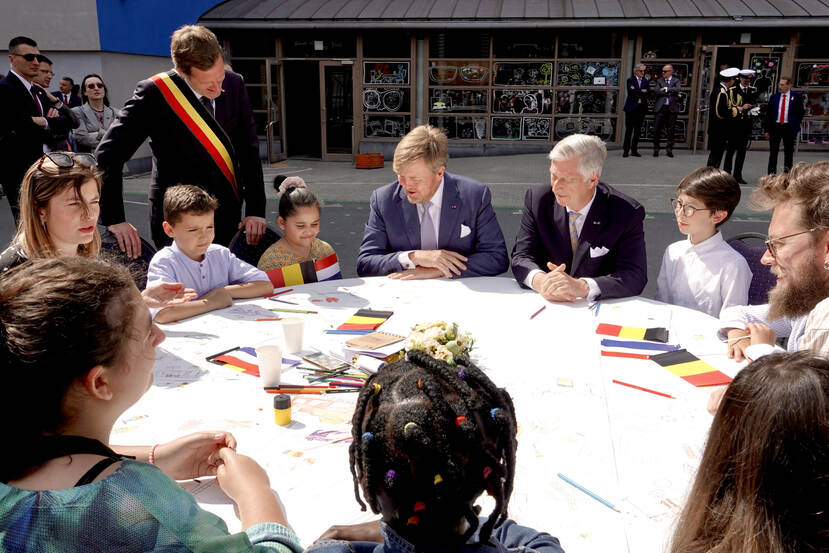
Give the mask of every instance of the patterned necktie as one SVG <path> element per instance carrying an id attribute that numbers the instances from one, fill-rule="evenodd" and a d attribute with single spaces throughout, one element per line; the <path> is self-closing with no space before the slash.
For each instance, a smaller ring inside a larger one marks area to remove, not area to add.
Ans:
<path id="1" fill-rule="evenodd" d="M 438 249 L 437 239 L 436 237 L 434 223 L 430 213 L 431 200 L 423 204 L 424 212 L 421 222 L 421 227 L 420 231 L 421 235 L 421 250 L 434 250 Z"/>
<path id="2" fill-rule="evenodd" d="M 581 214 L 579 212 L 569 211 L 568 214 L 569 223 L 570 241 L 572 253 L 575 253 L 577 246 L 579 238 L 578 233 L 576 226 L 576 222 L 578 218 Z"/>
<path id="3" fill-rule="evenodd" d="M 212 116 L 215 118 L 215 114 L 214 109 L 212 103 L 210 99 L 204 96 L 200 96 L 200 101 L 204 106 L 210 114 Z"/>

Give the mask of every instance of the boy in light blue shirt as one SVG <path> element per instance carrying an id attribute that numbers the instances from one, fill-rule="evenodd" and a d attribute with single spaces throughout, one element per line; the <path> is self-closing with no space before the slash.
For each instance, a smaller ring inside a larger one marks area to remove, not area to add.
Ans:
<path id="1" fill-rule="evenodd" d="M 185 287 L 194 289 L 198 297 L 190 302 L 166 307 L 157 312 L 154 320 L 159 323 L 171 322 L 230 306 L 235 298 L 250 298 L 262 296 L 272 293 L 273 287 L 266 274 L 238 258 L 225 247 L 212 243 L 214 236 L 214 213 L 218 205 L 217 201 L 205 191 L 193 185 L 178 185 L 169 188 L 165 193 L 163 203 L 164 217 L 163 228 L 165 233 L 174 240 L 173 244 L 158 251 L 151 260 L 148 270 L 148 284 L 155 281 L 182 282 Z"/>

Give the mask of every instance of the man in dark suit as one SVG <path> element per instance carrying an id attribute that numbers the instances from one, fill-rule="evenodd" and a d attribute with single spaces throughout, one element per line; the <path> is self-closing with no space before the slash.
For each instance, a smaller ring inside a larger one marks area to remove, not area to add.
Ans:
<path id="1" fill-rule="evenodd" d="M 39 72 L 41 56 L 34 40 L 23 36 L 13 38 L 9 44 L 9 58 L 11 65 L 8 75 L 0 81 L 0 181 L 9 200 L 15 224 L 18 218 L 18 196 L 20 184 L 27 169 L 44 154 L 44 145 L 50 138 L 50 132 L 68 132 L 73 122 L 71 117 L 61 117 L 44 91 L 33 82 Z"/>
<path id="2" fill-rule="evenodd" d="M 768 173 L 775 175 L 780 143 L 782 139 L 784 147 L 784 172 L 788 172 L 793 164 L 793 154 L 795 141 L 800 130 L 801 123 L 804 113 L 803 97 L 800 93 L 791 91 L 792 82 L 790 77 L 779 77 L 778 92 L 770 96 L 765 123 L 765 136 L 769 141 L 769 150 Z"/>
<path id="3" fill-rule="evenodd" d="M 400 141 L 395 151 L 393 166 L 399 180 L 373 191 L 370 201 L 370 212 L 357 261 L 358 276 L 389 275 L 393 278 L 412 279 L 498 275 L 508 269 L 508 258 L 504 238 L 491 204 L 491 194 L 484 184 L 469 178 L 445 172 L 448 155 L 447 137 L 437 128 L 423 125 L 414 129 Z"/>
<path id="4" fill-rule="evenodd" d="M 642 157 L 638 152 L 638 144 L 640 136 L 640 129 L 647 111 L 647 101 L 650 83 L 644 76 L 646 69 L 645 64 L 640 64 L 635 68 L 634 75 L 626 80 L 627 96 L 623 109 L 625 113 L 625 132 L 623 146 L 623 158 L 632 155 L 636 157 Z"/>
<path id="5" fill-rule="evenodd" d="M 711 93 L 709 102 L 708 125 L 708 144 L 710 151 L 706 166 L 719 168 L 728 143 L 735 131 L 735 124 L 742 111 L 741 105 L 734 105 L 729 90 L 734 83 L 735 79 L 739 72 L 738 68 L 727 68 L 719 72 L 719 83 Z M 741 100 L 735 96 L 734 100 Z"/>
<path id="6" fill-rule="evenodd" d="M 140 253 L 140 241 L 136 227 L 125 221 L 122 168 L 146 138 L 150 137 L 153 156 L 152 182 L 149 193 L 151 234 L 158 247 L 170 242 L 162 228 L 163 215 L 162 204 L 165 189 L 176 184 L 191 184 L 201 187 L 218 199 L 219 207 L 215 214 L 215 242 L 226 246 L 238 230 L 244 227 L 248 243 L 256 244 L 264 233 L 266 200 L 256 132 L 249 100 L 242 77 L 225 69 L 221 48 L 214 34 L 202 26 L 183 26 L 172 35 L 171 50 L 175 68 L 140 82 L 97 148 L 98 163 L 104 174 L 101 202 L 101 221 L 116 237 L 121 248 L 133 257 Z M 241 211 L 244 201 L 246 217 L 242 220 Z"/>
<path id="7" fill-rule="evenodd" d="M 53 91 L 52 95 L 59 99 L 63 104 L 70 108 L 82 105 L 81 100 L 77 94 L 73 94 L 74 84 L 74 80 L 66 76 L 61 78 L 59 85 L 59 90 Z"/>
<path id="8" fill-rule="evenodd" d="M 679 106 L 678 96 L 681 88 L 680 80 L 673 76 L 673 68 L 672 64 L 666 64 L 662 70 L 662 77 L 657 80 L 654 94 L 656 98 L 654 109 L 654 134 L 653 139 L 654 157 L 658 157 L 662 130 L 664 129 L 666 136 L 666 156 L 674 157 L 672 152 L 674 144 L 675 125 Z"/>
<path id="9" fill-rule="evenodd" d="M 742 69 L 739 74 L 739 83 L 728 89 L 732 105 L 743 106 L 739 114 L 731 137 L 728 142 L 723 169 L 728 172 L 741 184 L 747 184 L 742 176 L 742 172 L 748 144 L 751 138 L 753 123 L 752 111 L 757 101 L 757 89 L 750 84 L 750 80 L 756 71 L 749 69 Z M 732 173 L 732 157 L 734 160 Z"/>
<path id="10" fill-rule="evenodd" d="M 536 185 L 527 191 L 521 224 L 512 253 L 512 270 L 519 285 L 537 290 L 546 300 L 568 302 L 584 298 L 590 300 L 634 296 L 642 292 L 647 281 L 647 270 L 643 223 L 645 212 L 641 204 L 599 181 L 607 147 L 595 136 L 573 134 L 560 141 L 550 153 L 551 185 Z"/>

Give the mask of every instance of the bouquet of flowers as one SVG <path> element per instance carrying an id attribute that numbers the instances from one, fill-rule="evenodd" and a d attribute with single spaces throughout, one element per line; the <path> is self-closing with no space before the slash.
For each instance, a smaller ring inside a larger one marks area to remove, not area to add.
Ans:
<path id="1" fill-rule="evenodd" d="M 443 360 L 451 365 L 455 365 L 455 356 L 466 354 L 472 349 L 474 340 L 469 333 L 459 333 L 457 323 L 448 323 L 444 321 L 436 321 L 429 323 L 423 323 L 414 326 L 405 343 L 405 350 L 409 351 L 415 349 L 422 350 L 434 358 Z"/>

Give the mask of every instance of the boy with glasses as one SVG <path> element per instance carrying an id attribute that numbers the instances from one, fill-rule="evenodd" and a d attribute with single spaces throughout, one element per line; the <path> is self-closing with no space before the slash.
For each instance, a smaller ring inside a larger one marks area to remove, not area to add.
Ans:
<path id="1" fill-rule="evenodd" d="M 671 200 L 679 229 L 688 238 L 669 245 L 664 254 L 657 281 L 657 300 L 702 311 L 717 318 L 724 307 L 747 304 L 748 292 L 752 274 L 744 257 L 725 242 L 718 229 L 731 215 L 738 204 L 741 196 L 740 187 L 732 176 L 720 169 L 704 167 L 694 171 L 683 179 L 677 189 L 677 198 Z"/>

